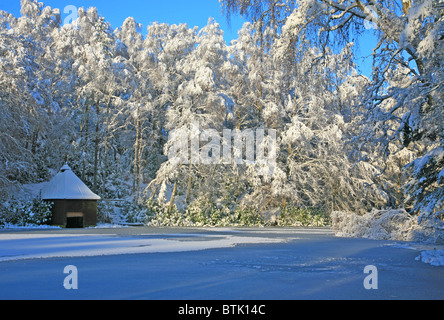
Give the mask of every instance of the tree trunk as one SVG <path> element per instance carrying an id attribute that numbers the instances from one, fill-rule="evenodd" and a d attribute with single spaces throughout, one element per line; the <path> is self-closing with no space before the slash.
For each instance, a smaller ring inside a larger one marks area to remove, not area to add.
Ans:
<path id="1" fill-rule="evenodd" d="M 175 195 L 177 188 L 177 180 L 174 184 L 174 185 L 170 201 L 168 209 L 168 214 L 170 214 L 172 210 L 174 202 Z"/>
<path id="2" fill-rule="evenodd" d="M 186 197 L 186 203 L 189 204 L 190 202 L 191 193 L 192 179 L 192 165 L 190 162 L 189 167 L 189 173 L 187 186 Z"/>
<path id="3" fill-rule="evenodd" d="M 95 139 L 94 160 L 94 164 L 93 183 L 93 192 L 97 192 L 98 163 L 99 145 L 99 115 L 100 111 L 99 102 L 97 102 L 96 107 L 96 112 L 97 118 L 96 122 Z"/>
<path id="4" fill-rule="evenodd" d="M 140 128 L 139 111 L 139 107 L 137 107 L 137 113 L 135 121 L 136 136 L 135 141 L 134 148 L 133 171 L 133 200 L 136 204 L 137 203 L 139 198 L 140 178 L 140 160 L 139 162 L 140 156 L 139 157 L 140 149 Z"/>
<path id="5" fill-rule="evenodd" d="M 87 153 L 88 146 L 89 130 L 89 112 L 88 101 L 85 102 L 84 114 L 85 120 L 84 125 L 82 129 L 82 133 L 84 136 L 84 140 L 83 138 L 84 143 L 83 152 L 82 171 L 81 180 L 85 182 L 86 174 L 86 161 L 85 156 Z"/>
<path id="6" fill-rule="evenodd" d="M 103 168 L 102 181 L 101 185 L 102 185 L 101 191 L 104 196 L 106 193 L 106 182 L 108 178 L 108 155 L 107 157 L 108 149 L 109 128 L 110 122 L 111 124 L 110 116 L 110 112 L 111 96 L 108 101 L 106 113 L 106 122 L 107 126 L 106 127 L 106 131 L 104 139 L 104 151 Z"/>

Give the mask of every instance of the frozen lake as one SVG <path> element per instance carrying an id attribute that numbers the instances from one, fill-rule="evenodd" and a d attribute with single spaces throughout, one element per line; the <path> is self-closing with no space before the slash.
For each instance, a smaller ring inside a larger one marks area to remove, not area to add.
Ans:
<path id="1" fill-rule="evenodd" d="M 444 267 L 436 267 L 414 259 L 420 255 L 420 249 L 431 249 L 417 244 L 399 242 L 335 237 L 329 229 L 273 228 L 211 228 L 189 229 L 131 227 L 114 229 L 0 231 L 0 299 L 117 299 L 240 300 L 351 299 L 444 299 Z M 64 272 L 65 266 L 75 266 L 78 289 L 67 290 L 64 286 L 65 278 L 76 275 Z M 377 283 L 377 289 L 365 289 L 364 282 L 371 276 Z M 367 265 L 376 267 L 377 273 L 363 273 Z"/>

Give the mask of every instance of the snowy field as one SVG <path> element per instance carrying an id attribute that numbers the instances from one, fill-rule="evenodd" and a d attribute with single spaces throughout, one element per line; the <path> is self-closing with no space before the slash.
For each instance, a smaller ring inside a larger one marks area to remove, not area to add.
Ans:
<path id="1" fill-rule="evenodd" d="M 336 237 L 329 229 L 277 228 L 205 228 L 189 229 L 128 227 L 124 228 L 106 228 L 75 230 L 0 230 L 0 299 L 125 299 L 234 300 L 353 299 L 444 299 L 444 267 L 432 264 L 434 249 L 442 249 L 413 243 Z M 64 272 L 65 266 L 76 266 L 79 289 L 66 290 L 63 284 L 69 274 Z M 365 267 L 370 265 L 377 267 L 377 289 L 367 290 L 364 285 L 367 276 L 364 272 Z"/>
<path id="2" fill-rule="evenodd" d="M 229 229 L 216 229 L 209 233 L 194 234 L 186 233 L 155 235 L 148 234 L 144 235 L 127 236 L 110 232 L 109 233 L 89 234 L 41 233 L 14 233 L 0 234 L 0 261 L 6 261 L 22 259 L 68 257 L 76 257 L 97 256 L 131 254 L 190 251 L 231 247 L 242 244 L 280 243 L 296 239 L 296 237 L 276 238 L 253 236 L 239 236 L 236 232 L 232 231 L 228 234 L 222 232 Z"/>

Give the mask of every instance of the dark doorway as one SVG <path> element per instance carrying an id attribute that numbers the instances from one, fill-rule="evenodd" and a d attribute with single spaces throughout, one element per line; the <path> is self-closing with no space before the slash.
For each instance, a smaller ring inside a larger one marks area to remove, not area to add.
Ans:
<path id="1" fill-rule="evenodd" d="M 67 221 L 66 228 L 83 228 L 84 226 L 84 220 L 83 213 L 78 213 L 80 212 L 74 213 L 70 212 L 68 213 L 67 214 Z"/>
<path id="2" fill-rule="evenodd" d="M 83 217 L 70 217 L 72 218 L 67 218 L 67 221 L 66 228 L 82 228 L 84 227 L 83 222 Z"/>

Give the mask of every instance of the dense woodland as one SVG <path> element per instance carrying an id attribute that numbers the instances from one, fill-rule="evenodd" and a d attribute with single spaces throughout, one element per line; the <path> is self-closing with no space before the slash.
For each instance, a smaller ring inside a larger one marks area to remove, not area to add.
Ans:
<path id="1" fill-rule="evenodd" d="M 132 213 L 199 215 L 209 219 L 222 219 L 240 208 L 254 216 L 274 209 L 303 208 L 328 214 L 334 211 L 365 213 L 374 208 L 405 208 L 422 222 L 438 226 L 444 214 L 444 89 L 444 3 L 438 0 L 391 1 L 353 0 L 220 0 L 225 16 L 239 14 L 249 19 L 231 44 L 226 43 L 218 23 L 210 18 L 204 28 L 154 23 L 145 31 L 131 16 L 115 31 L 95 8 L 79 8 L 78 19 L 69 24 L 62 24 L 60 11 L 31 0 L 22 0 L 21 18 L 0 10 L 0 198 L 5 203 L 25 184 L 48 181 L 66 161 L 87 185 L 104 199 L 122 199 L 131 204 Z M 191 130 L 195 122 L 203 129 L 274 129 L 277 133 L 277 160 L 273 175 L 262 175 L 257 164 L 183 164 L 168 159 L 168 134 L 175 129 Z M 371 31 L 379 40 L 372 52 L 373 71 L 370 77 L 357 72 L 355 53 L 360 38 Z M 372 31 L 364 28 L 369 21 L 377 27 Z"/>

